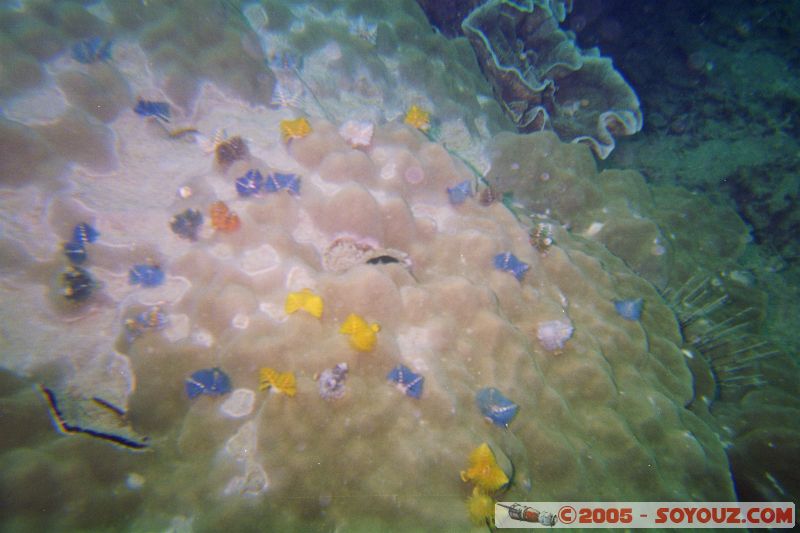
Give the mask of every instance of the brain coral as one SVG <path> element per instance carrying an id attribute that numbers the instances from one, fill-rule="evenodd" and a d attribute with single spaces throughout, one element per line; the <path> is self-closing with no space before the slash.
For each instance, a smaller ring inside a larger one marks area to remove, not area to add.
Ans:
<path id="1" fill-rule="evenodd" d="M 653 287 L 600 244 L 553 226 L 551 246 L 542 252 L 529 244 L 528 227 L 500 202 L 450 204 L 447 189 L 476 178 L 464 161 L 398 118 L 375 124 L 369 144 L 354 144 L 339 133 L 345 118 L 310 115 L 311 134 L 283 142 L 279 122 L 298 118 L 297 110 L 244 103 L 261 101 L 259 62 L 238 59 L 229 65 L 240 74 L 222 84 L 196 84 L 183 47 L 169 51 L 165 39 L 182 18 L 132 2 L 108 2 L 115 22 L 133 32 L 143 26 L 142 41 L 115 40 L 115 64 L 85 71 L 64 57 L 49 67 L 62 92 L 15 99 L 0 127 L 11 135 L 3 154 L 0 262 L 0 366 L 41 385 L 39 397 L 16 378 L 0 375 L 1 433 L 0 478 L 3 529 L 20 530 L 221 530 L 353 530 L 466 529 L 471 487 L 460 479 L 473 449 L 485 442 L 511 477 L 508 500 L 734 500 L 723 444 L 705 423 L 684 407 L 692 400 L 692 383 L 675 318 Z M 86 269 L 97 283 L 82 306 L 62 301 L 57 283 L 66 264 L 62 248 L 78 223 L 92 223 L 101 236 L 87 248 Z M 213 231 L 207 222 L 187 239 L 169 230 L 175 216 L 189 213 L 193 225 L 220 200 L 240 217 L 235 232 Z M 436 36 L 414 34 L 420 22 L 409 15 L 385 31 L 378 26 L 375 47 L 434 49 Z M 475 394 L 489 387 L 520 407 L 506 429 L 483 419 Z M 299 178 L 297 188 L 239 196 L 234 182 L 249 171 Z M 132 112 L 128 84 L 140 94 L 181 103 L 168 125 Z M 231 394 L 187 396 L 186 381 L 203 368 L 230 379 Z M 377 340 L 371 351 L 358 351 L 339 330 L 352 313 L 364 318 Z M 240 158 L 223 167 L 214 163 L 214 132 L 223 129 L 248 145 Z M 296 395 L 258 390 L 260 370 L 266 368 L 296 377 Z M 386 378 L 399 364 L 425 379 L 420 398 L 405 394 Z M 128 269 L 138 264 L 159 266 L 166 276 L 161 286 L 145 288 L 128 284 Z M 286 296 L 308 289 L 323 300 L 322 313 L 285 313 Z M 315 17 L 306 26 L 292 21 L 288 36 L 313 55 L 333 52 L 314 40 Z M 24 120 L 39 98 L 52 98 L 59 119 L 45 124 Z M 646 302 L 640 322 L 619 317 L 613 301 L 637 298 Z M 510 254 L 529 267 L 518 275 L 495 268 L 495 257 Z M 342 35 L 338 22 L 327 29 L 342 51 L 369 46 Z M 243 46 L 225 27 L 208 33 L 223 50 Z M 320 377 L 342 368 L 335 394 L 320 397 Z M 456 97 L 434 78 L 427 90 L 449 100 L 445 110 L 455 117 Z M 144 445 L 148 452 L 133 455 L 89 434 Z M 228 70 L 219 48 L 200 58 L 214 64 L 212 82 Z M 81 99 L 84 86 L 105 97 L 100 112 Z M 565 174 L 585 164 L 585 151 L 561 159 Z M 482 111 L 472 95 L 461 110 L 474 126 Z M 509 169 L 513 162 L 496 152 L 491 166 Z M 45 415 L 49 406 L 53 420 L 70 436 L 53 432 Z M 141 314 L 157 316 L 156 326 L 136 325 Z M 163 58 L 151 72 L 147 52 Z M 417 59 L 399 70 L 412 77 Z M 177 77 L 192 90 L 177 91 Z M 43 516 L 41 508 L 66 510 Z"/>

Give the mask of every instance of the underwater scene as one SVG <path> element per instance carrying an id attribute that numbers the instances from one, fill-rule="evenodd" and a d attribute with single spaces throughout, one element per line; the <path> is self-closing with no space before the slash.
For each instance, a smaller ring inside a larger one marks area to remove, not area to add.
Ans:
<path id="1" fill-rule="evenodd" d="M 800 1 L 684 0 L 138 0 L 0 1 L 0 532 L 324 532 L 495 531 L 495 502 L 793 502 L 800 493 L 800 240 L 800 47 Z"/>

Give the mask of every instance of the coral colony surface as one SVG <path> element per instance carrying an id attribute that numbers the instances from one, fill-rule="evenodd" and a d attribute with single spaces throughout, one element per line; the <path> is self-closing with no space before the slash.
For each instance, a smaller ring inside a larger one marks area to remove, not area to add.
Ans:
<path id="1" fill-rule="evenodd" d="M 466 38 L 449 40 L 431 30 L 420 8 L 411 1 L 250 2 L 26 2 L 0 10 L 2 41 L 0 149 L 0 530 L 9 531 L 380 531 L 485 529 L 496 500 L 736 500 L 723 432 L 697 396 L 678 311 L 689 317 L 698 298 L 666 297 L 665 287 L 686 281 L 711 247 L 732 263 L 744 244 L 741 221 L 728 224 L 700 251 L 681 231 L 693 225 L 650 197 L 641 176 L 631 171 L 596 171 L 591 150 L 614 142 L 564 144 L 557 127 L 522 136 L 493 95 Z M 709 216 L 707 205 L 676 193 L 689 217 Z M 713 366 L 705 366 L 708 402 L 715 398 Z M 589 131 L 592 136 L 599 112 L 590 105 Z"/>

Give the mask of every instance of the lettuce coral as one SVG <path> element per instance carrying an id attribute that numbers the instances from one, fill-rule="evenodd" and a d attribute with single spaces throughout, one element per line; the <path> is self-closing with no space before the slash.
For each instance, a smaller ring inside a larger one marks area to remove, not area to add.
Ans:
<path id="1" fill-rule="evenodd" d="M 570 3 L 557 0 L 526 0 L 522 1 L 490 0 L 474 10 L 463 22 L 462 27 L 505 110 L 522 133 L 553 129 L 563 141 L 587 143 L 599 158 L 605 159 L 615 147 L 615 136 L 634 134 L 642 128 L 643 122 L 638 97 L 607 57 L 600 57 L 597 50 L 582 52 L 571 36 L 559 28 L 558 22 L 562 20 Z"/>

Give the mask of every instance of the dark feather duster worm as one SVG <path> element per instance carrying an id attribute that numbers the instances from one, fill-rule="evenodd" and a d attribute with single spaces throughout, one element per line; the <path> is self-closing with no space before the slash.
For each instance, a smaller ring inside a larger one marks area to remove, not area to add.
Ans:
<path id="1" fill-rule="evenodd" d="M 487 185 L 485 188 L 483 188 L 479 194 L 479 201 L 480 205 L 485 206 L 489 206 L 497 200 L 497 196 L 495 191 L 492 187 Z"/>
<path id="2" fill-rule="evenodd" d="M 249 150 L 244 140 L 239 136 L 235 136 L 218 143 L 215 148 L 215 155 L 217 164 L 223 168 L 229 167 L 233 162 L 247 158 L 249 155 Z"/>

